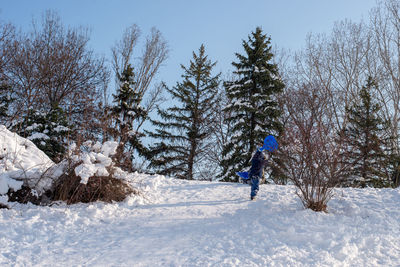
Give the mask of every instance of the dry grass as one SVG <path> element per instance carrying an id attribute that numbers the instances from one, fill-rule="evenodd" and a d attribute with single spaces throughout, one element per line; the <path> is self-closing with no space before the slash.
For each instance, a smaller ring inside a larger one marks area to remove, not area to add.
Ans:
<path id="1" fill-rule="evenodd" d="M 68 204 L 72 204 L 81 202 L 86 203 L 98 201 L 110 202 L 117 201 L 117 202 L 122 201 L 129 195 L 138 192 L 130 186 L 123 180 L 114 178 L 110 176 L 96 176 L 90 177 L 87 184 L 80 184 L 81 178 L 75 175 L 74 168 L 70 168 L 70 171 L 59 178 L 55 184 L 52 199 L 65 201 Z"/>
<path id="2" fill-rule="evenodd" d="M 306 203 L 305 207 L 317 212 L 327 212 L 327 205 L 326 201 L 314 201 L 310 200 Z"/>
<path id="3" fill-rule="evenodd" d="M 0 209 L 9 209 L 9 207 L 7 205 L 0 203 Z"/>
<path id="4" fill-rule="evenodd" d="M 42 204 L 41 203 L 41 198 L 34 194 L 33 194 L 31 189 L 27 186 L 23 185 L 20 190 L 15 191 L 11 189 L 7 192 L 9 202 L 16 202 L 20 203 L 25 204 L 29 202 L 38 205 Z"/>

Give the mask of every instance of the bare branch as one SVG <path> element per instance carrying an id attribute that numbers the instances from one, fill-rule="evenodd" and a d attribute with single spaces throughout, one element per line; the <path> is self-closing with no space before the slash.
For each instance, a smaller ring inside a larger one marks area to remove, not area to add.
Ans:
<path id="1" fill-rule="evenodd" d="M 140 30 L 136 24 L 133 24 L 127 28 L 126 28 L 120 41 L 116 42 L 115 46 L 111 48 L 112 54 L 112 59 L 113 69 L 115 74 L 120 74 L 124 70 L 125 70 L 132 60 L 133 55 L 133 51 L 135 47 L 140 36 Z M 118 77 L 116 77 L 116 78 L 118 82 Z"/>

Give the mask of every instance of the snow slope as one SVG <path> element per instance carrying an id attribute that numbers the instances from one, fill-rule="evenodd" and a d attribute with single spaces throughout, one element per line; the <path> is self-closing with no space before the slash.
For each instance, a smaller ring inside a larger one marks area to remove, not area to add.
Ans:
<path id="1" fill-rule="evenodd" d="M 240 184 L 175 180 L 171 178 L 135 174 L 134 178 L 143 192 L 142 196 L 132 196 L 122 203 L 107 204 L 99 203 L 67 206 L 61 203 L 50 207 L 39 207 L 31 205 L 13 204 L 11 210 L 0 210 L 0 266 L 15 266 L 400 266 L 400 189 L 337 189 L 335 196 L 328 204 L 329 213 L 316 213 L 309 210 L 304 210 L 292 186 L 261 185 L 258 201 L 249 201 L 249 186 Z"/>

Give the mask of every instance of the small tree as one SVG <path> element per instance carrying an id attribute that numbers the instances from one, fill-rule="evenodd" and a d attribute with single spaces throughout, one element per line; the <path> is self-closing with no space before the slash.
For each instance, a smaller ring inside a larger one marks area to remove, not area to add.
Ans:
<path id="1" fill-rule="evenodd" d="M 134 24 L 125 29 L 121 39 L 117 41 L 111 50 L 112 54 L 112 63 L 113 69 L 116 79 L 118 89 L 117 95 L 114 95 L 114 103 L 116 103 L 111 112 L 106 112 L 101 123 L 106 123 L 110 116 L 115 122 L 111 123 L 114 127 L 112 137 L 121 143 L 117 154 L 120 167 L 131 170 L 138 170 L 145 164 L 143 156 L 147 158 L 146 150 L 141 141 L 145 136 L 143 129 L 145 124 L 149 118 L 148 114 L 152 113 L 158 104 L 162 103 L 163 99 L 162 94 L 163 86 L 160 84 L 155 84 L 154 79 L 160 68 L 167 58 L 169 53 L 167 43 L 160 32 L 156 28 L 152 28 L 150 33 L 145 39 L 143 53 L 136 55 L 136 48 L 141 32 L 138 26 Z"/>
<path id="2" fill-rule="evenodd" d="M 226 122 L 232 124 L 230 136 L 226 144 L 224 145 L 223 154 L 224 159 L 221 163 L 223 170 L 220 176 L 224 181 L 238 181 L 238 177 L 234 174 L 249 166 L 252 154 L 256 150 L 257 146 L 268 134 L 279 135 L 283 129 L 283 126 L 279 119 L 282 112 L 278 105 L 277 96 L 283 91 L 284 85 L 279 76 L 277 65 L 272 63 L 273 55 L 271 51 L 270 38 L 263 34 L 261 28 L 257 27 L 255 32 L 250 35 L 247 41 L 243 41 L 243 47 L 246 54 L 242 55 L 237 53 L 238 62 L 231 63 L 236 69 L 237 79 L 232 82 L 227 82 L 225 85 L 227 95 L 231 103 L 225 107 L 225 111 L 231 115 Z"/>
<path id="3" fill-rule="evenodd" d="M 345 161 L 345 156 L 343 153 L 343 144 L 342 140 L 338 139 L 330 126 L 331 115 L 326 108 L 326 97 L 320 91 L 309 85 L 296 90 L 288 90 L 286 105 L 288 111 L 290 115 L 287 127 L 282 137 L 283 142 L 279 152 L 286 156 L 286 165 L 282 173 L 291 180 L 297 188 L 297 194 L 300 198 L 304 206 L 315 211 L 326 211 L 328 202 L 332 196 L 333 187 L 342 182 L 348 171 L 348 166 Z"/>
<path id="4" fill-rule="evenodd" d="M 71 133 L 71 129 L 68 124 L 66 116 L 62 109 L 56 106 L 47 113 L 44 113 L 31 109 L 23 120 L 22 124 L 16 125 L 15 128 L 20 135 L 32 141 L 37 147 L 48 155 L 50 159 L 56 162 L 60 162 L 63 158 L 68 145 L 68 138 Z"/>
<path id="5" fill-rule="evenodd" d="M 113 94 L 115 106 L 111 108 L 112 117 L 114 121 L 112 127 L 109 131 L 113 137 L 119 144 L 117 156 L 118 156 L 118 164 L 128 170 L 132 171 L 132 162 L 135 151 L 142 155 L 146 154 L 146 148 L 142 145 L 141 138 L 145 134 L 140 132 L 135 127 L 135 123 L 138 124 L 146 118 L 147 114 L 141 105 L 142 99 L 142 95 L 133 89 L 135 85 L 133 68 L 128 64 L 126 68 L 119 76 L 120 86 L 115 95 Z"/>
<path id="6" fill-rule="evenodd" d="M 0 79 L 0 124 L 4 124 L 8 121 L 10 116 L 9 111 L 9 105 L 13 102 L 11 86 L 7 84 L 4 80 Z"/>
<path id="7" fill-rule="evenodd" d="M 158 114 L 164 121 L 152 121 L 157 128 L 155 132 L 149 133 L 153 138 L 157 138 L 160 141 L 150 148 L 153 157 L 150 166 L 154 168 L 160 173 L 166 175 L 174 175 L 179 178 L 184 179 L 198 179 L 202 168 L 207 168 L 207 166 L 201 166 L 203 158 L 208 151 L 207 147 L 211 144 L 207 140 L 211 135 L 214 130 L 213 126 L 215 114 L 214 109 L 216 105 L 219 81 L 220 74 L 213 76 L 212 71 L 216 63 L 210 61 L 205 53 L 204 45 L 201 45 L 198 55 L 193 52 L 193 60 L 190 61 L 189 67 L 181 66 L 184 72 L 182 76 L 183 80 L 171 89 L 166 87 L 166 89 L 172 96 L 178 102 L 179 106 L 174 106 L 164 110 L 158 109 Z"/>
<path id="8" fill-rule="evenodd" d="M 391 182 L 386 167 L 389 163 L 388 151 L 389 139 L 387 134 L 389 126 L 387 122 L 384 121 L 380 115 L 380 111 L 381 107 L 373 97 L 373 89 L 377 86 L 370 76 L 365 86 L 363 86 L 359 93 L 359 98 L 355 100 L 352 106 L 346 110 L 348 115 L 348 125 L 343 133 L 346 138 L 347 147 L 347 151 L 349 158 L 349 163 L 353 168 L 350 179 L 350 184 L 363 187 L 367 186 L 378 187 L 389 187 Z"/>
<path id="9" fill-rule="evenodd" d="M 158 29 L 152 27 L 150 35 L 146 38 L 144 46 L 143 53 L 139 55 L 135 55 L 136 45 L 140 36 L 140 30 L 138 26 L 134 24 L 124 30 L 121 40 L 118 41 L 112 49 L 112 59 L 113 69 L 117 79 L 118 87 L 120 84 L 120 76 L 128 67 L 128 66 L 132 68 L 132 81 L 131 86 L 135 94 L 140 95 L 142 101 L 140 104 L 146 113 L 149 114 L 154 111 L 156 106 L 164 101 L 161 93 L 163 89 L 162 84 L 154 84 L 154 79 L 163 63 L 167 60 L 169 51 L 167 43 Z M 141 117 L 141 121 L 137 120 L 136 129 L 138 131 L 149 117 Z"/>

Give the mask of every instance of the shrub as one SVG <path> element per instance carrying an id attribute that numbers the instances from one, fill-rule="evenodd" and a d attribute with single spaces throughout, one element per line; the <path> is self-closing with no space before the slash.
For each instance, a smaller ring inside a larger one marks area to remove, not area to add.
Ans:
<path id="1" fill-rule="evenodd" d="M 41 197 L 40 197 L 29 187 L 25 185 L 24 185 L 18 190 L 14 191 L 14 190 L 10 188 L 7 193 L 9 203 L 10 202 L 16 202 L 25 204 L 29 202 L 37 205 L 41 204 Z"/>
<path id="2" fill-rule="evenodd" d="M 281 147 L 281 152 L 284 156 L 286 165 L 283 171 L 285 176 L 289 178 L 293 184 L 297 187 L 297 194 L 300 198 L 305 208 L 309 208 L 315 211 L 327 211 L 327 204 L 333 194 L 333 188 L 342 182 L 347 175 L 349 166 L 346 162 L 345 158 L 346 154 L 342 153 L 343 149 L 343 141 L 338 138 L 330 125 L 331 114 L 327 113 L 326 102 L 326 97 L 313 87 L 304 86 L 304 87 L 290 93 L 286 104 L 290 117 L 287 123 L 285 132 L 282 137 L 284 146 Z"/>
<path id="3" fill-rule="evenodd" d="M 86 203 L 98 201 L 110 202 L 115 201 L 122 201 L 129 195 L 136 192 L 135 190 L 128 185 L 125 181 L 109 176 L 91 176 L 86 184 L 81 183 L 81 178 L 75 174 L 74 168 L 71 168 L 69 172 L 61 176 L 56 182 L 52 199 L 66 201 L 67 204 L 72 204 L 81 202 Z"/>
<path id="4" fill-rule="evenodd" d="M 68 205 L 80 202 L 85 203 L 100 201 L 109 202 L 116 201 L 123 201 L 128 195 L 139 192 L 133 188 L 124 180 L 118 178 L 128 174 L 116 166 L 112 158 L 117 152 L 118 143 L 114 142 L 106 142 L 102 145 L 98 142 L 94 144 L 90 141 L 84 143 L 83 147 L 79 149 L 71 149 L 69 159 L 64 161 L 64 169 L 63 174 L 54 182 L 52 199 L 66 201 Z M 75 154 L 72 154 L 73 150 Z"/>

